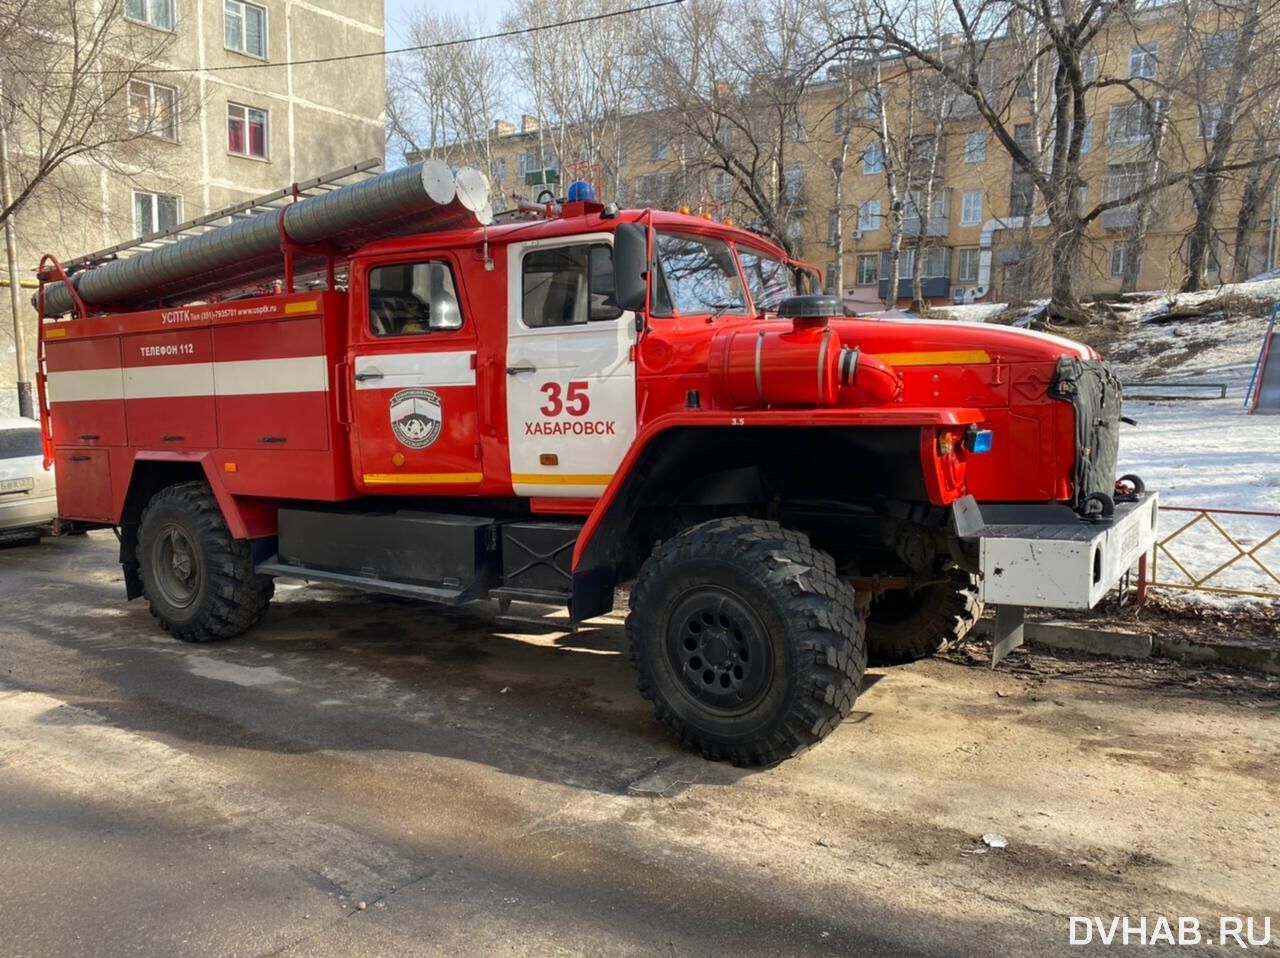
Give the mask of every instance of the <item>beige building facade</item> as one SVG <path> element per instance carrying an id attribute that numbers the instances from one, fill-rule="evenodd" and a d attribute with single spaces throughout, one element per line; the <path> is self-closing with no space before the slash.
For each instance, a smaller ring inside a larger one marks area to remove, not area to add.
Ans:
<path id="1" fill-rule="evenodd" d="M 31 285 L 41 253 L 68 259 L 152 233 L 340 168 L 384 155 L 385 98 L 384 59 L 379 56 L 325 63 L 295 63 L 384 49 L 383 0 L 125 0 L 119 28 L 159 45 L 160 55 L 128 85 L 129 120 L 151 132 L 134 146 L 144 154 L 138 170 L 123 173 L 74 162 L 67 164 L 17 216 L 19 270 L 24 285 Z M 14 351 L 10 335 L 0 336 L 0 414 L 14 412 Z M 8 295 L 0 297 L 4 329 L 12 329 Z M 27 315 L 28 353 L 33 355 L 34 313 Z"/>
<path id="2" fill-rule="evenodd" d="M 908 197 L 899 302 L 909 299 L 915 260 L 920 260 L 925 296 L 935 303 L 1004 301 L 1048 295 L 1047 271 L 1035 262 L 1047 245 L 1043 202 L 974 109 L 960 98 L 943 121 L 927 216 L 912 215 Z M 801 257 L 835 276 L 837 232 L 841 233 L 845 301 L 869 307 L 887 297 L 890 204 L 873 111 L 861 106 L 861 93 L 848 108 L 846 85 L 833 80 L 808 86 L 800 103 L 798 128 L 778 146 L 778 173 L 790 200 L 791 232 Z M 750 227 L 752 216 L 734 182 L 698 161 L 700 146 L 669 134 L 680 127 L 654 112 L 629 116 L 621 147 L 592 161 L 562 162 L 552 147 L 556 139 L 532 117 L 495 127 L 496 185 L 508 203 L 513 195 L 532 199 L 547 188 L 556 190 L 576 178 L 591 178 L 603 201 L 628 206 L 682 207 Z M 1174 21 L 1160 11 L 1100 35 L 1084 64 L 1086 76 L 1144 83 L 1163 104 L 1168 119 L 1161 133 L 1167 162 L 1200 163 L 1209 147 L 1236 31 L 1229 9 L 1220 22 L 1201 23 L 1193 52 L 1178 46 Z M 1121 82 L 1098 85 L 1087 93 L 1089 120 L 1082 156 L 1079 201 L 1082 211 L 1132 192 L 1154 175 L 1154 123 Z M 1183 277 L 1185 238 L 1195 216 L 1190 186 L 1187 181 L 1163 191 L 1153 204 L 1137 273 L 1138 290 L 1177 286 Z M 1078 292 L 1086 296 L 1119 292 L 1132 251 L 1137 205 L 1127 204 L 1099 215 L 1088 227 Z M 1244 173 L 1229 176 L 1215 218 L 1215 249 L 1208 280 L 1226 280 L 1232 270 L 1233 241 Z M 1005 123 L 1019 141 L 1038 143 L 1030 98 L 1009 96 Z M 1274 266 L 1272 207 L 1268 197 L 1248 265 L 1250 273 Z M 891 121 L 901 122 L 902 67 L 882 64 L 882 90 Z M 1160 94 L 1157 89 L 1174 69 L 1175 53 L 1179 72 L 1198 77 L 1192 89 Z M 837 206 L 832 166 L 848 129 L 849 141 Z"/>

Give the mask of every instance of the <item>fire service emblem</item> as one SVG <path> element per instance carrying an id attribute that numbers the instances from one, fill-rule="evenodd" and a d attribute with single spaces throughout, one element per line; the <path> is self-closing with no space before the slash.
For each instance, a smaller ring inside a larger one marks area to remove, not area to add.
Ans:
<path id="1" fill-rule="evenodd" d="M 390 419 L 393 432 L 399 442 L 410 449 L 424 449 L 432 445 L 438 438 L 442 430 L 443 418 L 440 398 L 432 389 L 413 387 L 397 391 L 390 399 Z"/>

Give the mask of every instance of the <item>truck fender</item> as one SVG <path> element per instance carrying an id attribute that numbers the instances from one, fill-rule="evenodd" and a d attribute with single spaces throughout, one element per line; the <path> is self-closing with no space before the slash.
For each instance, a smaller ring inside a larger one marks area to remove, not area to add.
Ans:
<path id="1" fill-rule="evenodd" d="M 277 530 L 277 506 L 270 500 L 235 495 L 227 489 L 221 469 L 209 451 L 192 452 L 172 451 L 141 451 L 135 456 L 127 492 L 121 511 L 121 524 L 136 520 L 145 504 L 158 489 L 173 482 L 193 479 L 200 475 L 208 482 L 230 531 L 236 539 L 254 539 L 275 535 Z M 160 477 L 151 471 L 153 463 L 188 467 L 181 470 L 168 469 Z"/>
<path id="2" fill-rule="evenodd" d="M 834 425 L 854 427 L 883 425 L 921 427 L 932 437 L 935 427 L 960 427 L 982 420 L 982 413 L 975 409 L 854 409 L 838 407 L 821 411 L 807 410 L 691 411 L 660 416 L 642 428 L 586 520 L 575 544 L 573 559 L 573 589 L 570 615 L 578 622 L 611 611 L 625 533 L 647 484 L 664 469 L 664 449 L 687 427 L 696 427 L 701 432 L 745 426 L 796 427 Z"/>

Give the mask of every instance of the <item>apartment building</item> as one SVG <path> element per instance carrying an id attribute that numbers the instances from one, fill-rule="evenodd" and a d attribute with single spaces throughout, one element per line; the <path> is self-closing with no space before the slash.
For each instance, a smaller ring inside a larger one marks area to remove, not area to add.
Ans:
<path id="1" fill-rule="evenodd" d="M 146 65 L 167 71 L 141 74 L 129 84 L 127 106 L 130 122 L 147 131 L 144 156 L 133 176 L 84 164 L 68 164 L 17 217 L 20 273 L 28 284 L 43 252 L 68 258 L 161 230 L 202 215 L 384 153 L 385 91 L 382 57 L 293 65 L 295 61 L 381 50 L 385 44 L 383 0 L 124 0 L 119 30 L 131 32 L 160 53 Z M 0 410 L 8 410 L 13 373 L 12 349 L 0 357 Z M 3 326 L 11 329 L 8 296 L 2 296 Z M 34 313 L 27 317 L 29 330 L 34 330 Z"/>
<path id="2" fill-rule="evenodd" d="M 948 109 L 935 149 L 927 203 L 922 190 L 906 198 L 898 296 L 910 298 L 913 272 L 920 269 L 923 294 L 935 303 L 989 301 L 1047 294 L 1047 278 L 1036 258 L 1045 256 L 1047 228 L 1042 201 L 1028 175 L 1019 172 L 970 103 L 959 97 Z M 836 230 L 843 232 L 843 295 L 848 303 L 869 307 L 888 298 L 889 200 L 875 119 L 877 108 L 892 111 L 903 84 L 901 65 L 881 64 L 885 105 L 847 101 L 846 85 L 836 80 L 809 85 L 801 100 L 796 128 L 785 136 L 780 161 L 782 193 L 791 217 L 789 229 L 802 257 L 835 276 Z M 751 226 L 752 215 L 729 176 L 696 172 L 699 144 L 681 141 L 659 112 L 629 116 L 613 152 L 564 163 L 555 148 L 559 138 L 528 116 L 519 125 L 499 123 L 493 138 L 500 192 L 530 197 L 578 178 L 592 179 L 604 200 L 635 206 L 682 207 Z M 1149 180 L 1154 164 L 1153 133 L 1162 119 L 1164 145 L 1184 162 L 1209 146 L 1221 108 L 1214 91 L 1226 78 L 1236 34 L 1229 15 L 1219 25 L 1201 24 L 1194 63 L 1182 47 L 1182 70 L 1200 74 L 1198 89 L 1172 98 L 1154 96 L 1155 110 L 1143 106 L 1121 82 L 1090 89 L 1078 202 L 1085 211 L 1104 200 L 1124 199 Z M 1134 23 L 1119 24 L 1098 37 L 1083 66 L 1087 77 L 1158 81 L 1178 42 L 1168 9 L 1155 8 Z M 1138 289 L 1162 288 L 1182 281 L 1185 237 L 1195 216 L 1189 184 L 1170 188 L 1155 201 L 1135 282 Z M 1131 203 L 1103 213 L 1088 227 L 1080 294 L 1116 293 L 1133 256 L 1137 204 Z M 1210 281 L 1229 276 L 1242 177 L 1230 178 L 1216 218 Z M 1030 150 L 1045 131 L 1033 123 L 1030 97 L 1013 95 L 1006 111 L 1008 129 Z M 1250 258 L 1251 273 L 1272 266 L 1271 215 L 1267 210 Z M 847 130 L 850 139 L 837 211 L 832 166 Z M 999 47 L 987 66 L 999 69 Z"/>

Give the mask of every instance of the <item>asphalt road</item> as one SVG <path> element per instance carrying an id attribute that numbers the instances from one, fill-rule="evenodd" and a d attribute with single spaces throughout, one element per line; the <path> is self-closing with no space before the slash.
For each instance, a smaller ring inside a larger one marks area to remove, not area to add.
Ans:
<path id="1" fill-rule="evenodd" d="M 110 533 L 0 550 L 0 956 L 321 956 L 499 954 L 689 955 L 693 954 L 1078 955 L 1068 942 L 1068 916 L 1269 916 L 1280 943 L 1280 684 L 1242 675 L 1223 678 L 1152 664 L 1119 667 L 1018 654 L 998 673 L 961 659 L 872 672 L 855 715 L 823 745 L 772 770 L 750 772 L 708 763 L 674 746 L 635 692 L 616 617 L 575 633 L 529 632 L 481 612 L 451 612 L 380 597 L 283 585 L 264 625 L 221 646 L 184 646 L 158 629 L 141 603 L 125 603 Z M 1007 850 L 988 850 L 979 837 L 995 831 L 1009 838 Z"/>

